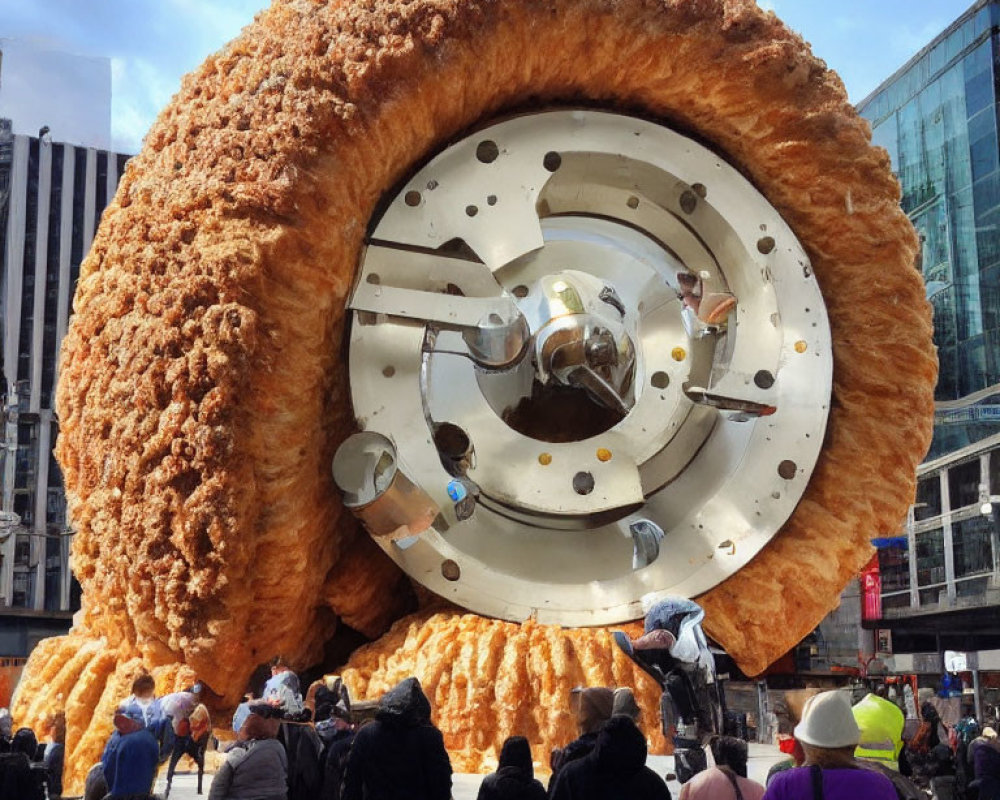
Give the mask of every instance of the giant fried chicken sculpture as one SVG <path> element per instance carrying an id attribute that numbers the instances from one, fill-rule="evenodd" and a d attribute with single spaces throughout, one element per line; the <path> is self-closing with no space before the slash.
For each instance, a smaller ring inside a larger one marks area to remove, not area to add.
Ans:
<path id="1" fill-rule="evenodd" d="M 462 130 L 507 111 L 573 102 L 639 113 L 699 137 L 744 171 L 789 223 L 808 252 L 828 305 L 835 347 L 834 393 L 825 448 L 800 507 L 769 546 L 742 571 L 699 599 L 707 611 L 706 628 L 750 674 L 760 670 L 806 634 L 835 604 L 846 581 L 870 556 L 870 537 L 895 531 L 913 495 L 914 469 L 928 446 L 936 367 L 913 230 L 898 206 L 899 194 L 885 151 L 870 147 L 868 125 L 857 117 L 838 78 L 774 17 L 747 0 L 370 0 L 359 2 L 280 0 L 187 79 L 130 163 L 81 271 L 58 389 L 59 447 L 74 528 L 73 567 L 83 587 L 83 608 L 69 636 L 43 641 L 29 661 L 14 709 L 19 724 L 31 724 L 58 705 L 67 707 L 67 791 L 77 790 L 110 730 L 110 709 L 139 668 L 153 669 L 162 692 L 198 675 L 234 706 L 254 665 L 279 651 L 302 668 L 316 662 L 340 623 L 376 637 L 413 605 L 408 582 L 342 508 L 328 472 L 332 454 L 353 427 L 342 357 L 343 309 L 367 223 L 380 197 L 425 157 Z M 656 693 L 609 645 L 607 632 L 500 623 L 457 614 L 409 619 L 353 659 L 353 690 L 373 695 L 411 671 L 430 684 L 437 719 L 466 770 L 486 764 L 509 732 L 528 732 L 538 756 L 571 736 L 563 700 L 576 682 L 637 683 L 650 720 Z"/>

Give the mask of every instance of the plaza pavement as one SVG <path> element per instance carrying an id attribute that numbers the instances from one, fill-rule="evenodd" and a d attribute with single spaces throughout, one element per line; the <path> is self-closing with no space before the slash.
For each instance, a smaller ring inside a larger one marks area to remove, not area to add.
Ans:
<path id="1" fill-rule="evenodd" d="M 763 784 L 768 771 L 773 764 L 785 758 L 774 746 L 750 743 L 749 777 Z M 184 759 L 181 767 L 175 775 L 169 800 L 197 800 L 196 787 L 196 773 L 185 771 L 184 766 L 190 763 Z M 484 776 L 480 775 L 455 774 L 453 778 L 453 800 L 476 800 L 479 784 Z M 673 756 L 649 756 L 646 764 L 661 776 L 673 772 Z M 680 786 L 675 780 L 668 783 L 673 798 L 679 798 Z M 156 783 L 156 792 L 161 795 L 165 787 L 165 770 Z M 207 796 L 211 782 L 211 775 L 205 774 L 203 784 L 203 798 Z"/>

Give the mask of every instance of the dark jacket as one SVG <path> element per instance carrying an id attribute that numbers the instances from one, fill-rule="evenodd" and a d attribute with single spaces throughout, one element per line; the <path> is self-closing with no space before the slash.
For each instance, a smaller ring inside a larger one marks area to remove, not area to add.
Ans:
<path id="1" fill-rule="evenodd" d="M 477 800 L 545 800 L 546 792 L 541 783 L 534 779 L 532 757 L 529 744 L 526 739 L 520 736 L 507 738 L 502 749 L 497 772 L 486 777 L 481 784 Z"/>
<path id="2" fill-rule="evenodd" d="M 22 752 L 7 752 L 0 755 L 0 798 L 16 798 L 26 800 L 44 800 L 45 795 L 44 790 L 38 783 L 32 770 L 30 761 L 27 755 Z"/>
<path id="3" fill-rule="evenodd" d="M 324 744 L 324 749 L 321 757 L 323 766 L 323 780 L 321 792 L 318 796 L 319 800 L 340 800 L 344 768 L 352 745 L 355 733 L 350 727 L 345 727 L 334 720 L 318 723 L 316 728 L 317 732 Z"/>
<path id="4" fill-rule="evenodd" d="M 553 800 L 608 800 L 613 797 L 631 800 L 670 800 L 670 793 L 664 781 L 645 765 L 647 750 L 644 736 L 628 717 L 612 717 L 601 731 L 594 749 L 589 755 L 568 765 L 560 772 L 550 793 Z"/>
<path id="5" fill-rule="evenodd" d="M 451 793 L 451 767 L 441 732 L 430 722 L 430 705 L 416 678 L 407 678 L 383 697 L 374 721 L 362 727 L 356 734 L 345 767 L 341 800 L 449 800 Z"/>
<path id="6" fill-rule="evenodd" d="M 321 757 L 322 749 L 322 742 L 312 726 L 287 723 L 282 723 L 278 739 L 284 745 L 288 758 L 288 800 L 316 800 L 322 788 L 323 772 Z"/>

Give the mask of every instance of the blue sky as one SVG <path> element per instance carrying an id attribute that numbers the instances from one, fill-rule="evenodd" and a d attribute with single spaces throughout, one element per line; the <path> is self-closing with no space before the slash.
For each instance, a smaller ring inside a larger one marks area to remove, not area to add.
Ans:
<path id="1" fill-rule="evenodd" d="M 121 152 L 136 152 L 153 119 L 178 88 L 182 76 L 233 37 L 267 4 L 265 0 L 0 0 L 0 38 L 26 39 L 47 48 L 91 56 L 105 56 L 112 59 L 112 146 Z M 758 0 L 762 6 L 773 10 L 812 44 L 815 53 L 841 74 L 853 102 L 859 101 L 971 5 L 970 0 Z"/>

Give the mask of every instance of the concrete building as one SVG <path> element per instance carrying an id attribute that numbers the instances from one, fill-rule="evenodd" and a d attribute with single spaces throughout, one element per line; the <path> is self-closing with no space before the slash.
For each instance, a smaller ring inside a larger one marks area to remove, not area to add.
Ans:
<path id="1" fill-rule="evenodd" d="M 60 343 L 66 331 L 79 266 L 89 249 L 103 208 L 114 193 L 128 157 L 87 143 L 110 141 L 110 67 L 106 68 L 107 91 L 95 90 L 93 105 L 104 108 L 82 118 L 80 126 L 54 112 L 55 126 L 34 126 L 47 117 L 37 96 L 24 111 L 34 133 L 19 133 L 16 121 L 0 117 L 0 390 L 0 510 L 16 513 L 20 524 L 0 529 L 0 657 L 25 656 L 39 639 L 68 627 L 72 611 L 79 606 L 79 589 L 69 571 L 70 538 L 61 475 L 52 453 L 59 430 L 53 406 Z M 28 69 L 33 61 L 20 51 L 18 58 L 8 58 L 7 42 L 0 39 L 0 109 L 17 114 L 22 95 L 9 96 L 14 66 Z M 87 68 L 80 73 L 80 84 L 52 93 L 54 104 L 67 91 L 85 92 L 93 86 L 93 59 L 83 59 Z M 65 81 L 73 78 L 65 69 L 68 60 L 48 54 L 50 64 L 59 64 Z M 57 141 L 56 131 L 63 131 L 77 142 Z M 108 115 L 103 128 L 95 122 L 104 118 L 104 109 Z"/>
<path id="2" fill-rule="evenodd" d="M 874 143 L 887 149 L 902 187 L 902 204 L 922 239 L 922 268 L 934 314 L 934 333 L 940 359 L 934 437 L 930 454 L 918 473 L 918 496 L 900 535 L 877 541 L 880 569 L 866 578 L 865 625 L 878 630 L 877 639 L 890 667 L 942 674 L 945 651 L 986 652 L 1000 647 L 1000 519 L 990 498 L 1000 499 L 1000 150 L 997 131 L 1000 66 L 1000 1 L 980 0 L 858 105 L 859 112 L 872 123 Z M 985 654 L 981 663 L 997 661 Z"/>

